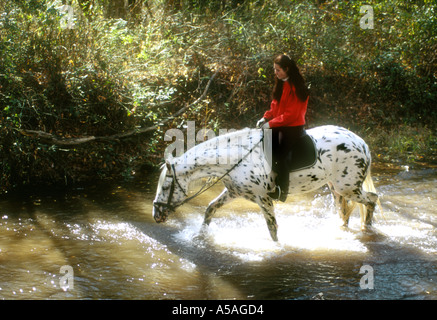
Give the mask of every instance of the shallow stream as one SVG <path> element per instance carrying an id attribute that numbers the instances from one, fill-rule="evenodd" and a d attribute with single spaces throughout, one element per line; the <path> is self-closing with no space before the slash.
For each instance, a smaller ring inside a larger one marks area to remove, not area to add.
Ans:
<path id="1" fill-rule="evenodd" d="M 276 215 L 279 227 L 277 244 L 271 240 L 264 219 L 256 205 L 244 200 L 237 200 L 220 209 L 205 233 L 199 234 L 206 205 L 222 190 L 218 186 L 178 209 L 165 224 L 156 224 L 152 216 L 152 204 L 157 176 L 114 188 L 100 186 L 92 188 L 71 190 L 67 192 L 40 191 L 24 195 L 10 195 L 0 199 L 0 299 L 311 299 L 315 298 L 334 299 L 437 299 L 437 169 L 408 170 L 384 167 L 374 170 L 374 182 L 381 199 L 383 210 L 375 213 L 374 233 L 362 233 L 359 229 L 360 220 L 358 210 L 352 216 L 348 229 L 340 228 L 341 222 L 335 211 L 332 198 L 327 188 L 276 204 Z"/>

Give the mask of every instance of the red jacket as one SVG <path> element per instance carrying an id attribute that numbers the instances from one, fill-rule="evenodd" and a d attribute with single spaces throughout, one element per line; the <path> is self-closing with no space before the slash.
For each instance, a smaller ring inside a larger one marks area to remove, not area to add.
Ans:
<path id="1" fill-rule="evenodd" d="M 305 116 L 308 102 L 308 98 L 303 102 L 298 98 L 295 92 L 295 87 L 290 85 L 289 81 L 285 81 L 281 98 L 279 103 L 275 98 L 272 102 L 270 109 L 264 114 L 264 118 L 270 120 L 269 123 L 270 128 L 279 127 L 283 127 L 300 126 L 305 125 Z"/>

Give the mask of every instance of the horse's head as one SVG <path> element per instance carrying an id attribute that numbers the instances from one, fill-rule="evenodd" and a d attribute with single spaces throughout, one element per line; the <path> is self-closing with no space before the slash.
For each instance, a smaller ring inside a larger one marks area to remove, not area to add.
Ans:
<path id="1" fill-rule="evenodd" d="M 170 162 L 172 160 L 166 160 L 166 163 L 163 165 L 158 184 L 156 196 L 153 202 L 153 217 L 157 223 L 164 222 L 167 220 L 169 214 L 175 211 L 175 209 L 183 203 L 184 195 L 186 198 L 186 194 L 184 190 L 181 186 L 177 178 L 175 170 L 175 166 Z"/>

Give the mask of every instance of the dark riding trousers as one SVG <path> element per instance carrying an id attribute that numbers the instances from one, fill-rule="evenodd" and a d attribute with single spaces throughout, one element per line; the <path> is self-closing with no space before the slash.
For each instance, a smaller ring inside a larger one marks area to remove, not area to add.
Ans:
<path id="1" fill-rule="evenodd" d="M 289 177 L 288 173 L 289 169 L 289 165 L 291 161 L 291 157 L 293 152 L 293 147 L 296 143 L 305 133 L 304 126 L 296 126 L 294 127 L 276 127 L 272 128 L 272 142 L 273 164 L 273 170 L 278 174 L 277 181 L 278 183 L 283 189 L 288 190 L 288 183 Z"/>

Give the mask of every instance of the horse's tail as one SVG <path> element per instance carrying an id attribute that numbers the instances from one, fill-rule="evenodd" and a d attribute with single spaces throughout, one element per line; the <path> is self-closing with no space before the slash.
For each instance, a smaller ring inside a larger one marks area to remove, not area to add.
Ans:
<path id="1" fill-rule="evenodd" d="M 369 171 L 363 183 L 363 187 L 364 191 L 369 192 L 376 194 L 376 191 L 370 171 Z M 369 221 L 373 218 L 372 217 L 368 217 L 369 214 L 373 214 L 373 212 L 369 213 L 365 204 L 358 203 L 359 207 L 362 226 L 365 221 Z M 376 201 L 375 207 L 378 206 L 380 210 L 381 214 L 383 213 L 381 204 L 379 198 L 377 198 Z"/>

